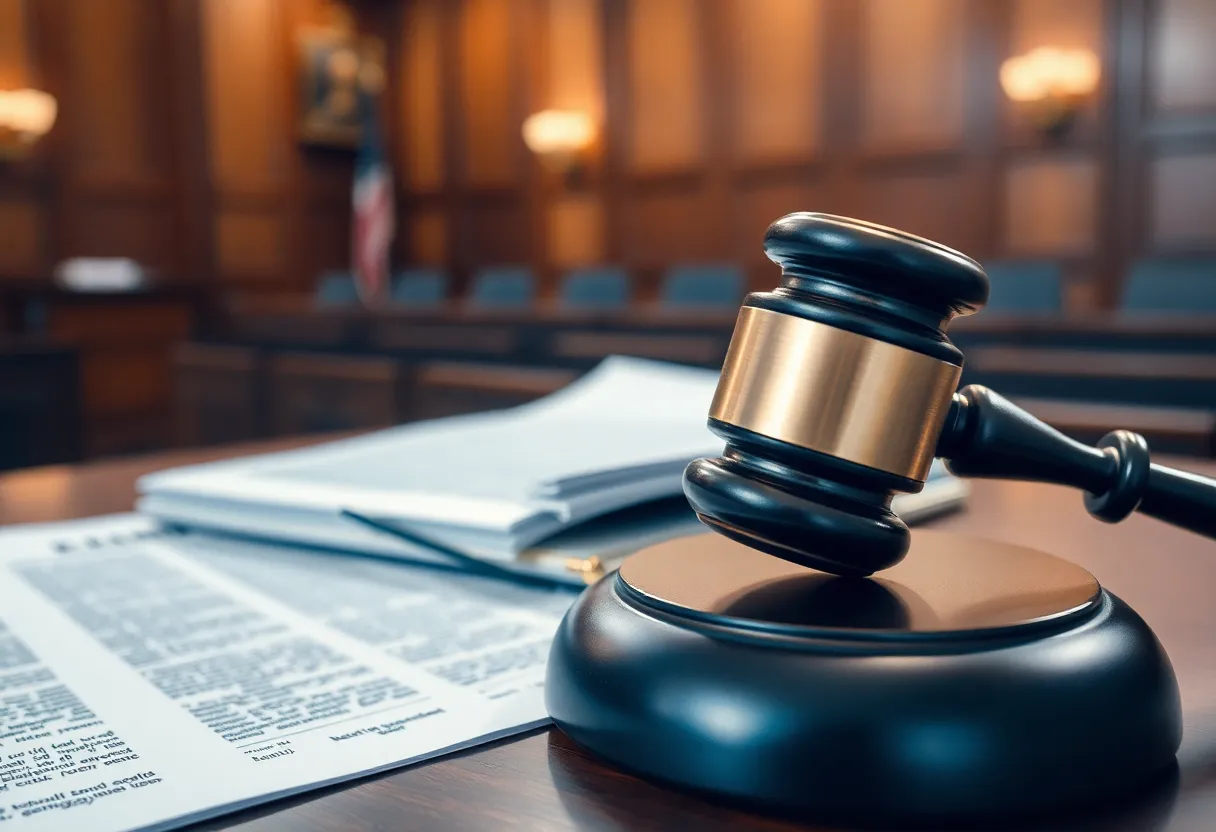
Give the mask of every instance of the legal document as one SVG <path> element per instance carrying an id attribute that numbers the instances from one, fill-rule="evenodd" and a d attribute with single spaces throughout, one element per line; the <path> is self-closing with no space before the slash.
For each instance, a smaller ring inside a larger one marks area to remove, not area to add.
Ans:
<path id="1" fill-rule="evenodd" d="M 0 828 L 22 830 L 163 830 L 310 789 L 425 759 L 545 724 L 543 681 L 549 643 L 574 593 L 526 587 L 446 570 L 162 531 L 148 518 L 120 516 L 48 526 L 18 527 L 0 532 Z"/>

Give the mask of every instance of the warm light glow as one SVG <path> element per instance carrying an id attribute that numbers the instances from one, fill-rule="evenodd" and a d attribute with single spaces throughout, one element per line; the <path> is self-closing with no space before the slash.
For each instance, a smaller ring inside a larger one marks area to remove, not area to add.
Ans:
<path id="1" fill-rule="evenodd" d="M 595 125 L 589 114 L 579 111 L 545 110 L 527 117 L 523 125 L 522 131 L 525 142 L 531 151 L 541 156 L 572 155 L 589 148 L 595 137 Z"/>
<path id="2" fill-rule="evenodd" d="M 1010 99 L 1020 102 L 1033 102 L 1053 98 L 1078 98 L 1091 94 L 1097 87 L 1100 77 L 1100 61 L 1093 52 L 1081 49 L 1069 50 L 1052 47 L 1040 47 L 1007 60 L 1001 65 L 1000 80 L 1003 89 Z"/>
<path id="3" fill-rule="evenodd" d="M 31 143 L 49 131 L 56 118 L 57 112 L 57 101 L 49 94 L 31 89 L 23 89 L 11 91 L 0 91 L 0 131 L 13 132 L 24 142 Z"/>

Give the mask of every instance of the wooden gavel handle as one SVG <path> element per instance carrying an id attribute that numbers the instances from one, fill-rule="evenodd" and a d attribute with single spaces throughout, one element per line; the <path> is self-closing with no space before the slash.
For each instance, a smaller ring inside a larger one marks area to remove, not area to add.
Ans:
<path id="1" fill-rule="evenodd" d="M 1072 440 L 984 386 L 971 384 L 955 394 L 935 451 L 953 473 L 966 477 L 1014 479 L 1061 484 L 1085 490 L 1085 507 L 1094 516 L 1107 522 L 1119 522 L 1135 510 L 1211 538 L 1216 538 L 1216 480 L 1152 463 L 1146 441 L 1138 434 L 1120 429 L 1104 436 L 1094 448 Z"/>

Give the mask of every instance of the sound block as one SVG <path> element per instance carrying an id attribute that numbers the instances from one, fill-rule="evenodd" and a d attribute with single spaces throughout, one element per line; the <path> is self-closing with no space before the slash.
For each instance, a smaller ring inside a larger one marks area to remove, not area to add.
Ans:
<path id="1" fill-rule="evenodd" d="M 1181 708 L 1174 673 L 1161 646 L 1142 618 L 1075 564 L 1031 549 L 938 532 L 917 531 L 906 559 L 874 578 L 841 578 L 772 557 L 720 535 L 704 534 L 666 542 L 639 552 L 582 596 L 567 614 L 552 647 L 546 684 L 546 704 L 557 725 L 581 746 L 635 773 L 774 811 L 838 823 L 919 825 L 976 824 L 1044 814 L 1109 799 L 1171 770 L 1181 737 Z"/>

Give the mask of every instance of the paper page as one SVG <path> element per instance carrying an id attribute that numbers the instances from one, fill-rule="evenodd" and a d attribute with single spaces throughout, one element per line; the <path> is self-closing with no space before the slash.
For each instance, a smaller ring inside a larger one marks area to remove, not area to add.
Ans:
<path id="1" fill-rule="evenodd" d="M 590 478 L 613 480 L 606 472 L 627 472 L 665 462 L 672 473 L 667 493 L 678 493 L 681 464 L 701 455 L 718 453 L 723 443 L 705 427 L 705 416 L 716 385 L 717 372 L 635 359 L 612 358 L 574 384 L 542 400 L 509 410 L 412 424 L 315 447 L 162 472 L 145 477 L 139 485 L 144 493 L 204 494 L 266 504 L 284 504 L 321 510 L 345 507 L 376 517 L 395 516 L 405 520 L 509 531 L 534 513 L 552 510 L 552 499 L 582 491 Z"/>
<path id="2" fill-rule="evenodd" d="M 147 519 L 126 517 L 0 532 L 0 823 L 9 829 L 113 831 L 168 828 L 262 801 L 409 762 L 544 723 L 541 692 L 547 645 L 572 594 L 524 589 L 410 567 L 313 554 L 298 558 L 250 544 L 158 536 Z"/>

